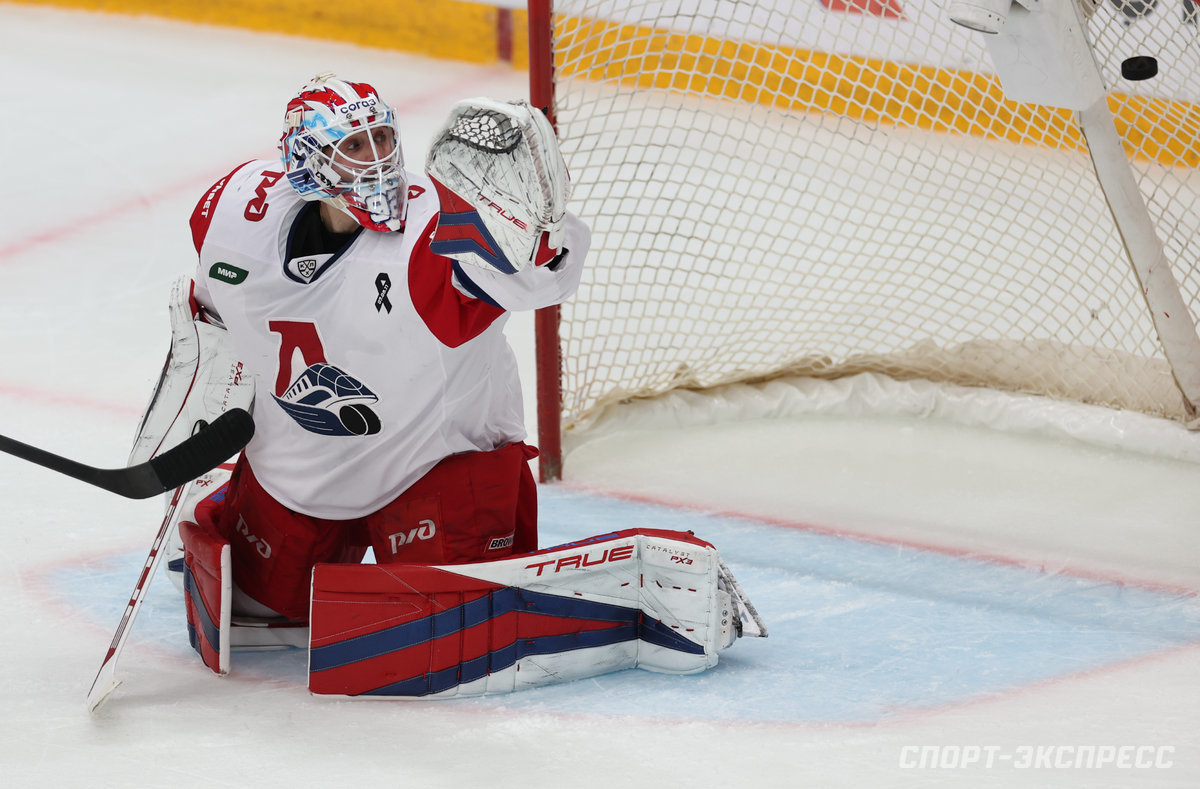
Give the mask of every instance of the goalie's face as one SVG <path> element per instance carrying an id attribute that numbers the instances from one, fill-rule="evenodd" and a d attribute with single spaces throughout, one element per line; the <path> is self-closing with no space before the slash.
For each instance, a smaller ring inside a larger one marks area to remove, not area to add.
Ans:
<path id="1" fill-rule="evenodd" d="M 403 230 L 407 187 L 403 158 L 394 113 L 371 86 L 361 83 L 350 83 L 329 75 L 320 75 L 289 103 L 280 147 L 289 182 L 301 197 L 308 200 L 326 200 L 333 207 L 349 215 L 361 226 L 378 231 Z"/>
<path id="2" fill-rule="evenodd" d="M 351 184 L 383 176 L 397 166 L 398 148 L 394 130 L 389 126 L 383 126 L 357 132 L 344 138 L 334 145 L 324 147 L 321 152 L 328 158 L 344 184 Z"/>

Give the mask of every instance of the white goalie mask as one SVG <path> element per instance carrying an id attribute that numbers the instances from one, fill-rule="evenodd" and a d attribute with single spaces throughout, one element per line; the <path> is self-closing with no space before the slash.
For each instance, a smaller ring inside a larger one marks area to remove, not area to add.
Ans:
<path id="1" fill-rule="evenodd" d="M 287 180 L 304 200 L 325 200 L 352 217 L 365 228 L 383 232 L 403 230 L 407 206 L 407 179 L 395 113 L 369 84 L 344 81 L 331 74 L 321 74 L 311 81 L 288 103 L 280 145 L 281 157 Z"/>

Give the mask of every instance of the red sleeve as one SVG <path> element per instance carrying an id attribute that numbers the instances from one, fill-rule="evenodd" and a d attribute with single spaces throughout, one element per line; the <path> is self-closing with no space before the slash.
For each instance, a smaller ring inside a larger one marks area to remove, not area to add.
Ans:
<path id="1" fill-rule="evenodd" d="M 453 284 L 453 261 L 429 250 L 429 239 L 437 220 L 436 214 L 427 226 L 409 262 L 408 276 L 409 294 L 416 311 L 433 334 L 447 347 L 457 347 L 480 335 L 499 317 L 504 314 L 504 310 L 495 304 L 463 295 Z"/>
<path id="2" fill-rule="evenodd" d="M 236 172 L 250 163 L 246 162 L 237 167 L 210 188 L 197 204 L 190 218 L 190 225 L 194 247 L 199 255 L 218 202 L 225 187 Z"/>

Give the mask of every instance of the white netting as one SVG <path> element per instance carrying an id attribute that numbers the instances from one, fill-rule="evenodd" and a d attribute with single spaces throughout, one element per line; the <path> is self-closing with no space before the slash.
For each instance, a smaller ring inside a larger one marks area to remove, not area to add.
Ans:
<path id="1" fill-rule="evenodd" d="M 1054 396 L 1181 419 L 1188 416 L 1071 112 L 1006 101 L 992 70 L 983 36 L 951 24 L 934 0 L 619 2 L 615 0 L 558 0 L 555 9 L 556 110 L 560 136 L 575 187 L 572 206 L 594 229 L 591 265 L 579 293 L 562 311 L 564 425 L 579 425 L 620 399 L 790 374 L 835 377 L 864 371 Z M 1088 21 L 1116 120 L 1187 305 L 1200 304 L 1200 271 L 1195 264 L 1200 224 L 1200 43 L 1196 25 L 1166 3 L 1133 22 L 1106 3 Z M 1120 62 L 1131 54 L 1154 54 L 1161 64 L 1159 77 L 1135 84 L 1120 78 Z"/>

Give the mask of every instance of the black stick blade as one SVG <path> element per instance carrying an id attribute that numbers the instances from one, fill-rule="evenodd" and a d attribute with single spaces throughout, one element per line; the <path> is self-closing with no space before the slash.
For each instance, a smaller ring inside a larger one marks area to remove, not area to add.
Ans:
<path id="1" fill-rule="evenodd" d="M 129 498 L 144 499 L 172 490 L 220 465 L 248 444 L 254 433 L 253 419 L 244 409 L 231 409 L 174 448 L 146 462 L 127 468 L 105 469 L 95 468 L 0 435 L 0 451 L 13 455 L 95 486 Z"/>
<path id="2" fill-rule="evenodd" d="M 236 408 L 229 410 L 186 441 L 149 461 L 159 486 L 157 493 L 169 491 L 194 479 L 220 465 L 247 445 L 254 435 L 254 423 L 248 411 Z"/>

